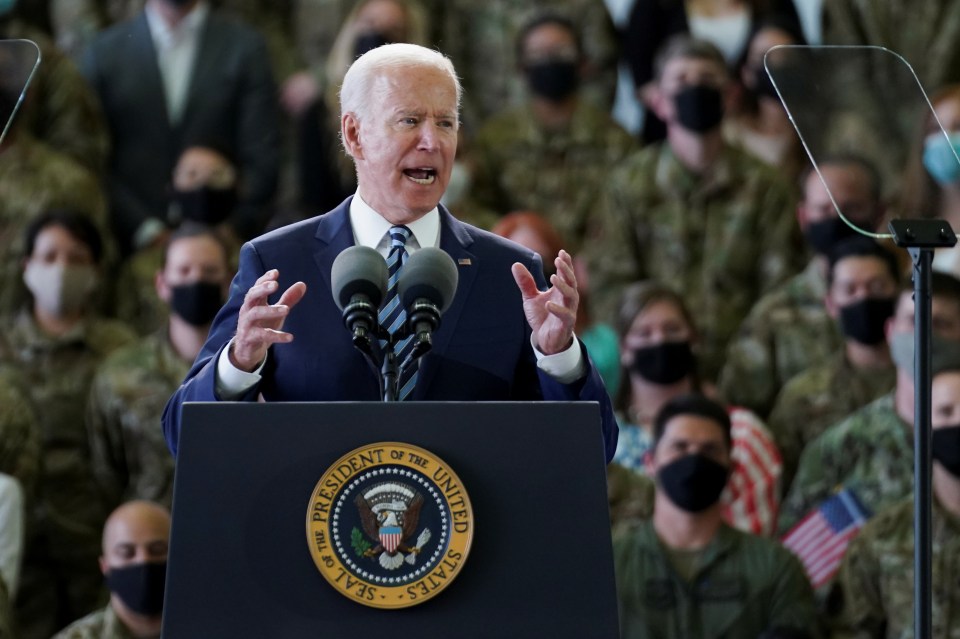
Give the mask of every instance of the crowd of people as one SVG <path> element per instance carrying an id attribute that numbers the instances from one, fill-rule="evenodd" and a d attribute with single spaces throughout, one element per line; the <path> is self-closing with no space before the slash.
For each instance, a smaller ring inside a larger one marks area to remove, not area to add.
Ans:
<path id="1" fill-rule="evenodd" d="M 43 59 L 0 146 L 0 639 L 159 637 L 175 462 L 160 422 L 166 403 L 204 360 L 212 324 L 228 341 L 238 327 L 213 323 L 224 303 L 271 279 L 230 280 L 263 246 L 282 256 L 278 242 L 240 246 L 263 233 L 334 210 L 353 216 L 359 184 L 385 197 L 364 203 L 380 214 L 391 185 L 376 185 L 381 151 L 362 130 L 369 95 L 341 99 L 340 88 L 355 59 L 390 42 L 423 45 L 450 57 L 464 89 L 437 145 L 457 150 L 440 202 L 454 217 L 523 245 L 540 256 L 548 283 L 580 290 L 573 330 L 590 356 L 588 372 L 606 385 L 620 427 L 607 483 L 622 635 L 631 638 L 911 637 L 914 375 L 914 312 L 909 259 L 877 236 L 892 217 L 938 218 L 960 227 L 960 5 L 943 0 L 876 4 L 854 0 L 574 0 L 525 2 L 449 0 L 22 0 L 0 4 L 0 35 L 35 41 Z M 960 626 L 960 584 L 955 577 L 960 511 L 960 248 L 937 251 L 933 280 L 934 636 L 950 638 Z M 879 84 L 875 94 L 841 85 L 865 67 L 852 55 L 848 69 L 800 69 L 789 47 L 811 43 L 883 46 L 905 54 L 930 94 L 931 111 L 912 110 L 919 87 Z M 817 517 L 849 517 L 860 529 L 848 549 L 825 558 L 792 541 Z M 823 125 L 799 133 L 780 99 L 815 78 L 840 96 L 815 114 Z M 0 43 L 0 115 L 15 110 L 25 75 Z M 437 169 L 406 168 L 417 184 L 433 183 Z M 416 96 L 433 75 L 401 76 Z M 520 278 L 524 300 L 537 294 Z"/>

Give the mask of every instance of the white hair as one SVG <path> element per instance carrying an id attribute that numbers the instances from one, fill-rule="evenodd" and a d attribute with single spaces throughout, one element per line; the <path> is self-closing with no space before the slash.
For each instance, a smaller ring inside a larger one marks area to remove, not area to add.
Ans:
<path id="1" fill-rule="evenodd" d="M 452 63 L 446 56 L 439 52 L 419 45 L 404 43 L 395 43 L 381 46 L 371 50 L 359 57 L 346 71 L 340 91 L 340 104 L 341 116 L 346 113 L 352 113 L 361 121 L 367 116 L 374 80 L 382 74 L 401 69 L 415 67 L 436 69 L 449 75 L 456 89 L 456 106 L 459 113 L 462 92 L 462 88 Z"/>

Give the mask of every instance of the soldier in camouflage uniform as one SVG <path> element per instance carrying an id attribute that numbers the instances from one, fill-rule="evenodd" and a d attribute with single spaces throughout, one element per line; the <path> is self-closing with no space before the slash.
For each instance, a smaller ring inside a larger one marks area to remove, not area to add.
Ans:
<path id="1" fill-rule="evenodd" d="M 110 602 L 105 608 L 76 621 L 55 635 L 54 639 L 134 639 L 138 637 L 159 637 L 162 618 L 163 590 L 170 533 L 170 516 L 168 510 L 157 504 L 145 501 L 132 501 L 119 506 L 109 517 L 103 531 L 101 570 L 111 591 Z"/>
<path id="2" fill-rule="evenodd" d="M 54 151 L 25 132 L 17 128 L 9 132 L 0 157 L 0 313 L 12 313 L 22 306 L 27 298 L 22 282 L 22 262 L 25 256 L 22 245 L 24 231 L 30 221 L 43 211 L 57 209 L 73 210 L 86 215 L 97 224 L 99 232 L 104 238 L 107 226 L 104 196 L 94 175 L 72 160 Z M 110 249 L 107 254 L 108 263 L 112 261 L 116 250 Z"/>
<path id="3" fill-rule="evenodd" d="M 213 316 L 223 303 L 232 274 L 225 245 L 212 230 L 187 225 L 172 235 L 165 250 L 161 270 L 156 280 L 156 295 L 171 308 L 169 322 L 144 340 L 115 352 L 99 367 L 93 382 L 87 409 L 87 427 L 89 432 L 93 469 L 108 504 L 113 505 L 133 499 L 146 499 L 169 506 L 172 498 L 174 459 L 167 448 L 159 423 L 165 404 L 185 377 L 207 335 Z"/>
<path id="4" fill-rule="evenodd" d="M 723 94 L 730 82 L 721 53 L 711 44 L 682 36 L 670 41 L 658 60 L 657 106 L 669 129 L 668 141 L 642 150 L 626 159 L 609 180 L 596 235 L 588 247 L 598 318 L 612 319 L 623 286 L 648 277 L 683 292 L 700 324 L 702 373 L 707 380 L 716 379 L 727 344 L 757 298 L 789 276 L 799 266 L 793 243 L 795 226 L 790 188 L 768 166 L 723 142 L 720 128 Z"/>
<path id="5" fill-rule="evenodd" d="M 607 466 L 607 485 L 611 524 L 614 534 L 619 530 L 635 522 L 648 519 L 653 514 L 653 509 L 655 486 L 653 480 L 644 474 L 637 472 L 617 463 L 613 462 Z"/>
<path id="6" fill-rule="evenodd" d="M 886 47 L 896 53 L 898 57 L 851 51 L 835 57 L 836 62 L 845 61 L 848 68 L 842 75 L 835 70 L 817 72 L 821 81 L 836 73 L 837 87 L 833 90 L 853 115 L 855 124 L 869 134 L 844 142 L 853 144 L 852 148 L 867 148 L 882 168 L 890 194 L 894 194 L 918 130 L 917 123 L 929 109 L 923 99 L 920 86 L 930 90 L 960 81 L 960 4 L 949 0 L 887 0 L 879 3 L 871 0 L 832 0 L 824 3 L 824 44 Z M 823 141 L 835 145 L 834 137 L 848 138 L 841 129 Z M 916 77 L 899 62 L 899 55 L 911 64 Z M 886 68 L 871 68 L 880 58 L 889 60 Z M 927 211 L 909 211 L 911 217 Z M 884 131 L 883 136 L 875 136 L 874 131 Z"/>
<path id="7" fill-rule="evenodd" d="M 790 490 L 781 506 L 779 526 L 781 532 L 787 532 L 803 517 L 841 486 L 851 490 L 868 510 L 875 513 L 909 495 L 913 488 L 913 468 L 914 458 L 912 425 L 914 414 L 914 390 L 913 377 L 914 343 L 913 324 L 914 306 L 911 294 L 905 292 L 900 297 L 888 338 L 897 372 L 896 386 L 893 392 L 874 401 L 828 429 L 807 445 L 800 458 L 798 469 Z M 933 273 L 932 323 L 934 330 L 932 354 L 932 369 L 934 374 L 960 365 L 960 281 L 944 273 Z"/>
<path id="8" fill-rule="evenodd" d="M 621 636 L 625 639 L 677 639 L 724 637 L 754 639 L 770 628 L 788 628 L 810 632 L 815 618 L 813 592 L 798 560 L 777 542 L 732 529 L 723 523 L 719 499 L 730 470 L 730 421 L 723 407 L 700 396 L 686 395 L 670 400 L 656 417 L 653 465 L 657 477 L 653 518 L 620 533 L 614 541 L 614 562 L 620 612 Z"/>
<path id="9" fill-rule="evenodd" d="M 583 58 L 579 35 L 573 23 L 555 15 L 544 15 L 523 26 L 517 48 L 521 58 L 517 62 L 526 75 L 530 97 L 524 105 L 502 112 L 484 125 L 471 146 L 468 162 L 472 170 L 472 185 L 467 203 L 459 208 L 464 217 L 489 228 L 488 221 L 518 210 L 534 211 L 544 216 L 560 233 L 569 252 L 578 253 L 587 230 L 588 220 L 593 213 L 609 172 L 634 146 L 634 140 L 604 112 L 582 99 L 577 85 Z M 561 83 L 551 82 L 551 74 L 561 74 Z"/>
<path id="10" fill-rule="evenodd" d="M 15 18 L 8 16 L 0 19 L 0 33 L 3 39 L 28 39 L 38 44 L 42 61 L 28 88 L 27 98 L 18 117 L 24 130 L 44 142 L 57 152 L 66 155 L 97 175 L 102 175 L 109 146 L 109 136 L 98 101 L 74 63 L 58 49 L 44 33 Z"/>
<path id="11" fill-rule="evenodd" d="M 592 0 L 492 0 L 484 2 L 473 0 L 449 0 L 441 5 L 443 26 L 437 43 L 440 50 L 451 58 L 461 75 L 464 86 L 464 120 L 468 128 L 473 128 L 507 106 L 518 105 L 525 99 L 522 79 L 515 72 L 515 45 L 520 28 L 534 15 L 548 11 L 561 13 L 581 25 L 586 61 L 584 95 L 596 106 L 608 111 L 613 99 L 616 76 L 617 48 L 615 29 L 603 3 Z"/>
<path id="12" fill-rule="evenodd" d="M 39 472 L 40 462 L 40 433 L 36 412 L 22 383 L 21 377 L 11 363 L 4 363 L 0 353 L 0 424 L 0 472 L 12 476 L 20 482 L 26 502 L 32 498 Z"/>
<path id="13" fill-rule="evenodd" d="M 235 267 L 241 244 L 228 224 L 223 223 L 233 214 L 237 199 L 237 171 L 230 159 L 214 149 L 193 145 L 181 153 L 172 175 L 172 209 L 169 221 L 175 228 L 182 223 L 199 224 L 215 227 L 229 247 L 229 259 L 231 267 Z M 165 243 L 155 243 L 136 252 L 121 265 L 116 288 L 118 294 L 115 304 L 116 316 L 142 335 L 148 335 L 162 329 L 167 323 L 168 307 L 156 294 L 156 276 L 163 266 Z"/>
<path id="14" fill-rule="evenodd" d="M 31 501 L 39 472 L 40 456 L 40 433 L 35 412 L 20 384 L 20 377 L 12 366 L 3 363 L 5 356 L 5 345 L 0 343 L 0 482 L 16 482 L 20 489 L 11 489 L 20 494 L 20 499 L 14 500 L 17 506 L 28 510 L 32 505 Z M 0 576 L 0 639 L 8 639 L 16 636 L 13 632 L 12 598 L 10 594 L 14 587 Z M 11 552 L 11 547 L 5 547 L 4 554 Z M 16 531 L 22 534 L 23 528 Z M 13 531 L 11 526 L 6 532 Z M 4 341 L 0 332 L 0 341 Z"/>
<path id="15" fill-rule="evenodd" d="M 784 458 L 784 487 L 788 487 L 804 447 L 827 428 L 894 388 L 896 375 L 885 333 L 885 326 L 895 309 L 900 269 L 894 255 L 868 237 L 858 236 L 843 241 L 835 246 L 829 255 L 827 311 L 833 320 L 838 321 L 844 337 L 844 346 L 827 363 L 809 368 L 789 381 L 778 396 L 768 423 Z M 904 295 L 912 295 L 912 287 Z"/>
<path id="16" fill-rule="evenodd" d="M 914 501 L 911 497 L 879 513 L 864 527 L 850 545 L 831 593 L 830 625 L 834 639 L 910 639 L 914 637 Z M 960 582 L 957 577 L 960 560 L 960 369 L 941 372 L 932 383 L 933 468 L 932 559 L 933 584 L 932 639 L 960 639 Z"/>
<path id="17" fill-rule="evenodd" d="M 819 165 L 823 180 L 810 167 L 802 179 L 803 198 L 797 207 L 797 219 L 807 243 L 814 255 L 805 269 L 781 286 L 761 298 L 751 310 L 728 349 L 719 383 L 721 394 L 731 403 L 747 407 L 763 417 L 769 414 L 777 395 L 788 380 L 810 367 L 824 364 L 843 347 L 843 340 L 836 323 L 828 314 L 824 305 L 826 293 L 827 254 L 837 241 L 854 234 L 839 217 L 830 198 L 831 193 L 846 217 L 866 229 L 874 229 L 884 214 L 880 199 L 880 181 L 876 169 L 863 159 L 852 156 L 835 156 L 821 159 Z"/>
<path id="18" fill-rule="evenodd" d="M 112 351 L 133 339 L 133 334 L 124 325 L 94 316 L 89 309 L 103 247 L 94 225 L 83 215 L 61 212 L 43 214 L 26 229 L 24 242 L 28 255 L 23 274 L 34 300 L 13 316 L 3 316 L 6 335 L 14 363 L 37 412 L 41 441 L 41 465 L 36 497 L 28 514 L 29 527 L 17 613 L 26 638 L 47 637 L 59 626 L 96 606 L 101 592 L 96 563 L 99 533 L 106 512 L 94 483 L 83 416 L 90 383 L 96 366 Z"/>

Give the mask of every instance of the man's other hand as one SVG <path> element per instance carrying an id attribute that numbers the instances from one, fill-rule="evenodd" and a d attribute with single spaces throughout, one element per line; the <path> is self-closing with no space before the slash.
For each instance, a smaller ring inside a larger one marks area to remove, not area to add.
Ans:
<path id="1" fill-rule="evenodd" d="M 268 297 L 277 290 L 279 273 L 276 269 L 272 269 L 261 276 L 247 292 L 239 312 L 237 331 L 229 355 L 231 363 L 239 369 L 248 372 L 253 372 L 263 361 L 270 346 L 275 343 L 288 343 L 295 339 L 293 335 L 281 330 L 290 310 L 302 299 L 306 292 L 306 284 L 301 281 L 296 282 L 283 293 L 277 304 L 271 305 L 267 302 Z"/>
<path id="2" fill-rule="evenodd" d="M 524 312 L 533 333 L 536 346 L 544 355 L 552 355 L 563 351 L 571 346 L 579 301 L 579 295 L 572 257 L 562 249 L 555 260 L 556 273 L 550 277 L 551 287 L 546 291 L 539 291 L 532 275 L 524 265 L 516 262 L 512 267 L 512 272 L 522 295 Z"/>

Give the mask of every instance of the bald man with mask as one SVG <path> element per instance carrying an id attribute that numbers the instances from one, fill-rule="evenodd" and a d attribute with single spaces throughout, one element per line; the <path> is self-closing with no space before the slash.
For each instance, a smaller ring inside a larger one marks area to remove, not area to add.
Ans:
<path id="1" fill-rule="evenodd" d="M 103 530 L 103 553 L 99 561 L 110 595 L 110 602 L 106 607 L 77 621 L 56 635 L 53 639 L 146 639 L 160 636 L 168 549 L 170 533 L 170 514 L 164 507 L 149 501 L 132 501 L 119 506 L 108 518 Z"/>

